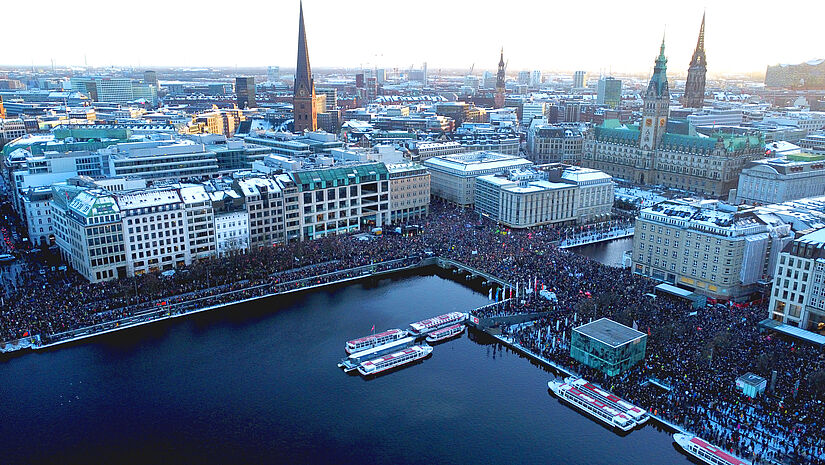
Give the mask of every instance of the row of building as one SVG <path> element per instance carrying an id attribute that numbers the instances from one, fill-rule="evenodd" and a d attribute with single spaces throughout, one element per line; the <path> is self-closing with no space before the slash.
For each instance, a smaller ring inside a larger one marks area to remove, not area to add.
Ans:
<path id="1" fill-rule="evenodd" d="M 46 220 L 67 263 L 92 282 L 175 268 L 207 257 L 246 252 L 250 249 L 356 231 L 365 227 L 377 227 L 394 222 L 411 221 L 428 213 L 430 196 L 429 173 L 420 165 L 414 163 L 390 164 L 372 162 L 272 175 L 250 172 L 194 184 L 176 183 L 136 189 L 124 189 L 84 177 L 77 177 L 51 185 L 47 201 L 33 207 L 32 216 Z"/>

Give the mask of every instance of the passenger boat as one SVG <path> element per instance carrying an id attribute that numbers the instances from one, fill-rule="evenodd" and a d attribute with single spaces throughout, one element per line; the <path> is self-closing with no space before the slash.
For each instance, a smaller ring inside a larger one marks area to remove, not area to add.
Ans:
<path id="1" fill-rule="evenodd" d="M 399 329 L 391 329 L 380 333 L 371 335 L 348 341 L 345 345 L 345 350 L 347 354 L 351 354 L 365 350 L 374 347 L 386 344 L 393 341 L 406 337 L 408 334 L 407 332 Z"/>
<path id="2" fill-rule="evenodd" d="M 427 335 L 426 341 L 430 343 L 438 342 L 461 334 L 464 330 L 465 326 L 461 323 L 453 325 L 433 331 Z"/>
<path id="3" fill-rule="evenodd" d="M 371 360 L 362 363 L 358 368 L 360 374 L 366 376 L 374 375 L 412 362 L 423 358 L 431 354 L 433 349 L 431 346 L 425 344 L 421 345 L 416 345 L 400 351 Z"/>
<path id="4" fill-rule="evenodd" d="M 569 377 L 565 379 L 565 383 L 569 384 L 597 399 L 607 404 L 630 417 L 639 425 L 644 424 L 649 418 L 649 413 L 643 409 L 630 403 L 610 392 L 605 390 L 582 378 L 574 377 Z"/>
<path id="5" fill-rule="evenodd" d="M 366 361 L 374 359 L 387 354 L 397 352 L 412 346 L 415 344 L 415 337 L 407 337 L 365 350 L 353 353 L 338 363 L 338 367 L 343 368 L 346 373 L 357 369 L 360 364 Z"/>
<path id="6" fill-rule="evenodd" d="M 467 313 L 457 312 L 452 312 L 446 314 L 423 320 L 415 323 L 411 323 L 409 331 L 412 334 L 417 336 L 424 335 L 432 331 L 439 329 L 458 323 L 463 323 L 467 317 Z"/>
<path id="7" fill-rule="evenodd" d="M 750 461 L 744 460 L 728 453 L 722 449 L 694 435 L 679 433 L 675 433 L 673 437 L 675 441 L 684 451 L 705 463 L 713 465 L 753 465 Z"/>
<path id="8" fill-rule="evenodd" d="M 548 387 L 561 399 L 596 418 L 609 426 L 617 428 L 623 431 L 628 431 L 636 426 L 636 422 L 631 418 L 613 407 L 572 385 L 555 380 L 548 382 Z"/>

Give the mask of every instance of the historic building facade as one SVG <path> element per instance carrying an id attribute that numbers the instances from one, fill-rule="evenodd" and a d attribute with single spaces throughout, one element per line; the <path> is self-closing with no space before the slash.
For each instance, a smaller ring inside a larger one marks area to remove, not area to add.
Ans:
<path id="1" fill-rule="evenodd" d="M 760 134 L 745 135 L 715 134 L 711 137 L 699 136 L 689 136 L 667 132 L 670 96 L 666 72 L 666 62 L 663 41 L 650 82 L 644 96 L 642 119 L 638 125 L 620 125 L 615 121 L 608 121 L 589 132 L 584 144 L 582 159 L 583 166 L 603 171 L 615 177 L 639 184 L 662 185 L 716 197 L 727 196 L 730 190 L 736 187 L 739 174 L 747 162 L 764 157 L 764 139 Z"/>

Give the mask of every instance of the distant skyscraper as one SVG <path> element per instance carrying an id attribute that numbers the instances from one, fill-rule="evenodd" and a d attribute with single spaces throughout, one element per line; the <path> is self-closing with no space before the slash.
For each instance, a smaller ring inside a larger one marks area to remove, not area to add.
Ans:
<path id="1" fill-rule="evenodd" d="M 518 75 L 518 83 L 524 85 L 529 85 L 530 83 L 530 72 L 528 71 L 520 71 Z"/>
<path id="2" fill-rule="evenodd" d="M 364 88 L 365 86 L 365 75 L 362 71 L 361 73 L 357 73 L 355 77 L 355 84 L 356 88 Z"/>
<path id="3" fill-rule="evenodd" d="M 157 89 L 158 85 L 157 72 L 152 70 L 147 70 L 145 71 L 144 72 L 144 82 L 151 85 L 155 86 Z"/>
<path id="4" fill-rule="evenodd" d="M 325 112 L 333 111 L 333 110 L 337 109 L 337 90 L 333 88 L 328 88 L 326 89 L 316 89 L 316 96 L 323 93 L 326 97 L 325 104 Z"/>
<path id="5" fill-rule="evenodd" d="M 603 77 L 598 80 L 597 95 L 597 104 L 610 106 L 612 108 L 617 108 L 621 101 L 621 81 L 612 77 Z"/>
<path id="6" fill-rule="evenodd" d="M 426 86 L 428 78 L 428 73 L 427 62 L 424 62 L 422 68 L 423 80 L 423 84 Z"/>
<path id="7" fill-rule="evenodd" d="M 293 128 L 297 132 L 301 132 L 305 130 L 315 131 L 317 127 L 316 97 L 313 79 L 309 60 L 302 5 L 300 7 L 297 63 L 294 86 L 293 108 L 294 120 Z"/>
<path id="8" fill-rule="evenodd" d="M 501 50 L 500 60 L 498 65 L 498 69 L 496 83 L 496 89 L 494 99 L 494 108 L 501 108 L 504 106 L 505 96 L 505 81 L 506 67 L 503 56 L 503 46 Z"/>
<path id="9" fill-rule="evenodd" d="M 255 82 L 254 77 L 236 77 L 235 89 L 237 98 L 237 105 L 239 109 L 252 108 L 256 108 L 255 96 L 256 98 Z"/>
<path id="10" fill-rule="evenodd" d="M 574 72 L 573 81 L 573 87 L 576 88 L 583 88 L 585 84 L 586 80 L 586 72 L 584 71 L 576 71 Z"/>
<path id="11" fill-rule="evenodd" d="M 693 54 L 689 69 L 685 87 L 685 92 L 683 102 L 683 106 L 691 108 L 702 108 L 704 103 L 704 97 L 706 81 L 707 64 L 704 43 L 705 16 L 703 16 L 696 48 Z"/>
<path id="12" fill-rule="evenodd" d="M 270 82 L 276 82 L 280 81 L 280 68 L 277 66 L 269 66 L 267 70 L 267 80 Z"/>
<path id="13" fill-rule="evenodd" d="M 377 81 L 379 85 L 383 85 L 386 81 L 386 70 L 382 68 L 378 69 L 376 69 L 376 75 Z"/>
<path id="14" fill-rule="evenodd" d="M 542 74 L 540 70 L 533 70 L 531 74 L 530 80 L 530 84 L 529 82 L 530 87 L 536 88 L 540 86 L 542 82 Z"/>

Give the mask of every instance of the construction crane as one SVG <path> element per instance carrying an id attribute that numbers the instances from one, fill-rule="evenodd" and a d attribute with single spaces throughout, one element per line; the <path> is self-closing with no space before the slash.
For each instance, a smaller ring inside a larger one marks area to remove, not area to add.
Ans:
<path id="1" fill-rule="evenodd" d="M 472 75 L 474 69 L 474 65 L 476 64 L 473 63 L 470 68 L 467 74 L 470 75 Z"/>

